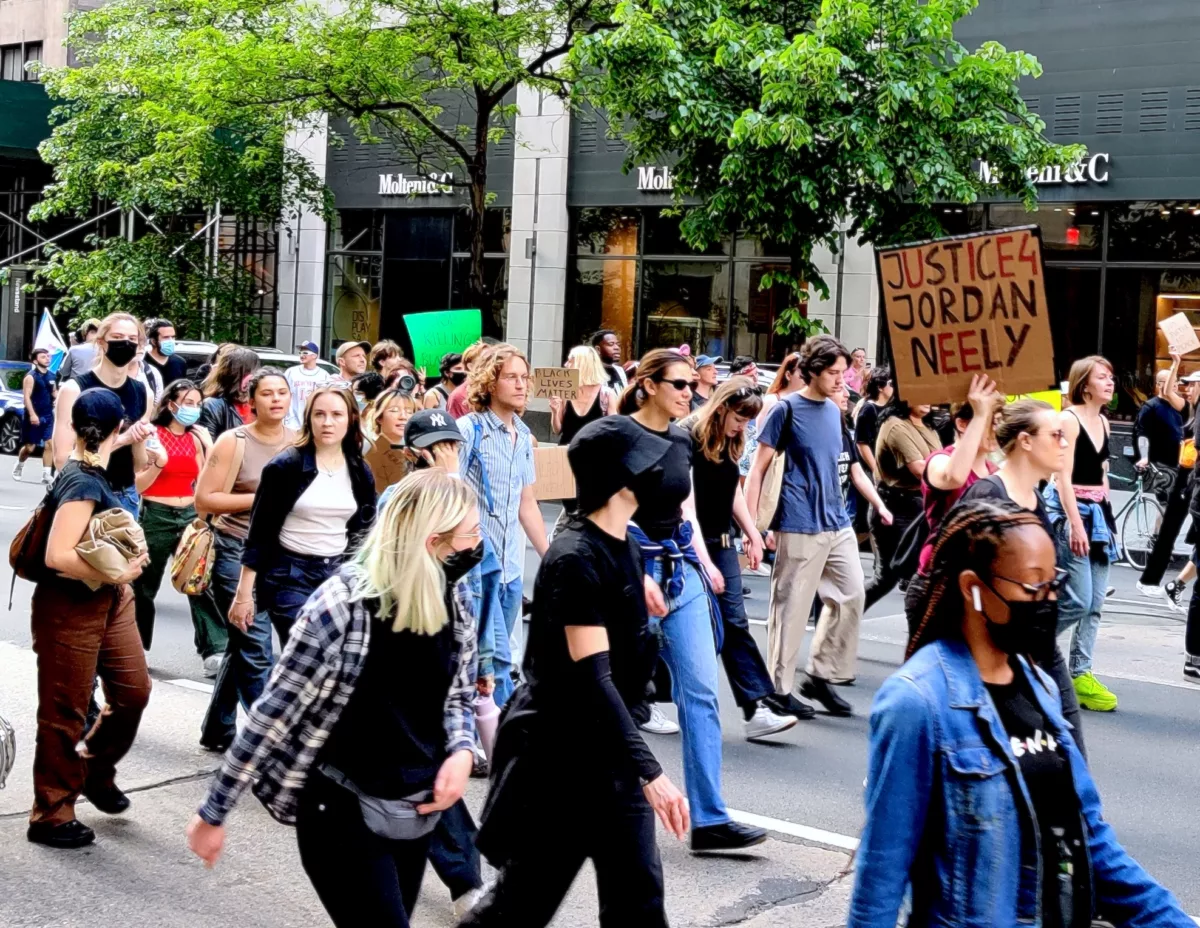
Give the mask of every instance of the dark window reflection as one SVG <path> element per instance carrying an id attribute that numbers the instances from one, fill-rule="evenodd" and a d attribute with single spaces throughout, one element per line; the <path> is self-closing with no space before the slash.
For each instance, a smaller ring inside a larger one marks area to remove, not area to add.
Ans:
<path id="1" fill-rule="evenodd" d="M 484 226 L 484 251 L 492 253 L 508 253 L 511 221 L 511 210 L 507 208 L 490 208 L 485 211 Z M 454 220 L 454 251 L 461 253 L 470 251 L 469 228 L 465 213 L 458 213 Z"/>
<path id="2" fill-rule="evenodd" d="M 506 331 L 508 294 L 507 287 L 508 262 L 506 258 L 490 257 L 484 259 L 484 283 L 488 297 L 484 306 L 479 306 L 469 296 L 469 282 L 470 262 L 468 258 L 458 257 L 453 259 L 454 274 L 451 294 L 450 309 L 477 308 L 481 309 L 483 335 L 502 339 Z"/>
<path id="3" fill-rule="evenodd" d="M 702 251 L 695 251 L 685 242 L 680 232 L 682 217 L 664 215 L 658 211 L 648 209 L 643 211 L 644 235 L 643 255 L 683 255 L 687 254 L 720 255 L 729 255 L 731 241 L 726 237 Z"/>
<path id="4" fill-rule="evenodd" d="M 1103 221 L 1103 208 L 1100 204 L 1082 203 L 1041 203 L 1035 211 L 1027 212 L 1021 204 L 994 204 L 990 206 L 989 227 L 994 229 L 1025 225 L 1038 225 L 1041 230 L 1043 252 L 1046 260 L 1099 260 L 1102 255 Z"/>
<path id="5" fill-rule="evenodd" d="M 612 329 L 620 340 L 623 359 L 635 358 L 635 330 L 634 319 L 637 300 L 638 264 L 636 260 L 602 260 L 579 258 L 572 262 L 568 310 L 565 315 L 564 348 L 586 343 L 598 329 Z"/>
<path id="6" fill-rule="evenodd" d="M 984 220 L 984 206 L 980 204 L 965 205 L 957 204 L 946 204 L 934 208 L 936 218 L 942 227 L 946 235 L 957 235 L 982 231 Z M 1016 224 L 1029 224 L 1025 222 Z"/>
<path id="7" fill-rule="evenodd" d="M 1045 282 L 1047 301 L 1050 308 L 1050 318 L 1055 360 L 1056 381 L 1065 380 L 1073 360 L 1097 353 L 1099 345 L 1100 291 L 1100 269 L 1067 268 L 1047 266 L 1045 270 L 1046 276 Z"/>
<path id="8" fill-rule="evenodd" d="M 645 262 L 643 266 L 643 294 L 642 307 L 644 337 L 641 350 L 690 344 L 693 354 L 725 355 L 728 308 L 728 263 L 706 262 Z"/>
<path id="9" fill-rule="evenodd" d="M 636 255 L 638 251 L 638 238 L 639 218 L 637 209 L 616 207 L 612 208 L 584 208 L 575 211 L 574 225 L 575 231 L 575 250 L 580 254 Z"/>
<path id="10" fill-rule="evenodd" d="M 1195 204 L 1176 202 L 1139 202 L 1112 207 L 1110 217 L 1109 248 L 1108 259 L 1114 261 L 1147 261 L 1151 260 L 1200 261 L 1200 209 Z"/>
<path id="11" fill-rule="evenodd" d="M 765 290 L 759 287 L 766 272 L 786 270 L 787 265 L 774 265 L 761 263 L 737 262 L 734 267 L 733 314 L 733 340 L 732 355 L 748 355 L 765 362 L 781 362 L 786 355 L 793 340 L 791 336 L 782 336 L 775 333 L 775 323 L 780 313 L 792 303 L 793 295 L 791 288 L 784 285 L 776 284 Z"/>

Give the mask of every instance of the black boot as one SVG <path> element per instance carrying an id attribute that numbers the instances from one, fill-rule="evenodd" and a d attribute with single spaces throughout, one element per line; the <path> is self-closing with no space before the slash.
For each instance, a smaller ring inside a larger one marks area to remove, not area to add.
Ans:
<path id="1" fill-rule="evenodd" d="M 836 716 L 845 717 L 852 715 L 852 707 L 832 690 L 828 682 L 823 679 L 809 675 L 800 688 L 801 695 L 820 704 L 828 714 Z"/>
<path id="2" fill-rule="evenodd" d="M 690 837 L 690 849 L 694 852 L 702 852 L 744 849 L 765 842 L 767 836 L 765 830 L 731 821 L 721 824 L 693 828 Z"/>
<path id="3" fill-rule="evenodd" d="M 77 849 L 93 843 L 95 839 L 94 831 L 76 819 L 67 822 L 56 824 L 42 822 L 30 824 L 27 831 L 28 841 L 59 849 Z"/>
<path id="4" fill-rule="evenodd" d="M 123 813 L 130 807 L 131 803 L 126 794 L 115 785 L 111 784 L 105 787 L 85 787 L 82 794 L 94 807 L 105 814 L 116 815 Z"/>

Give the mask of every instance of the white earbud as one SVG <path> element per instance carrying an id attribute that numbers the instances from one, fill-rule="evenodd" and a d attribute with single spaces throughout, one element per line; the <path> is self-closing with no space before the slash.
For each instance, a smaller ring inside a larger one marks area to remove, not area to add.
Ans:
<path id="1" fill-rule="evenodd" d="M 980 587 L 976 586 L 971 588 L 972 602 L 974 609 L 978 612 L 982 612 L 982 605 L 980 591 Z"/>

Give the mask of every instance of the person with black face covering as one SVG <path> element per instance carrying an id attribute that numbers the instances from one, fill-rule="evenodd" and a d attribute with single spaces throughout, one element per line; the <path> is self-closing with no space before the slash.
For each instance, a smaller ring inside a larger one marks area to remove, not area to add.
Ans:
<path id="1" fill-rule="evenodd" d="M 662 771 L 630 716 L 630 707 L 643 700 L 658 653 L 646 610 L 640 549 L 625 529 L 639 503 L 633 489 L 669 455 L 672 444 L 625 417 L 613 416 L 586 425 L 573 440 L 567 453 L 576 478 L 578 513 L 551 543 L 537 575 L 524 671 L 527 682 L 513 694 L 500 727 L 478 847 L 501 872 L 494 887 L 459 925 L 539 928 L 549 923 L 585 861 L 590 858 L 596 870 L 602 928 L 665 928 L 662 867 L 655 840 L 655 815 L 681 841 L 690 827 L 687 801 Z M 553 770 L 570 770 L 570 777 L 547 775 Z M 571 810 L 569 827 L 563 828 L 564 810 Z"/>
<path id="2" fill-rule="evenodd" d="M 902 906 L 910 905 L 909 927 L 1042 925 L 1046 928 L 1089 928 L 1097 911 L 1112 925 L 1188 928 L 1193 924 L 1174 899 L 1130 857 L 1103 816 L 1097 788 L 1061 711 L 1057 686 L 1035 663 L 1054 651 L 1060 593 L 1068 574 L 1056 566 L 1055 547 L 1037 514 L 1009 500 L 962 502 L 943 522 L 934 546 L 926 607 L 904 665 L 882 685 L 871 711 L 865 826 L 855 860 L 856 879 L 846 928 L 894 928 Z"/>
<path id="3" fill-rule="evenodd" d="M 420 887 L 429 841 L 442 813 L 462 798 L 473 764 L 476 643 L 469 591 L 464 577 L 482 555 L 478 508 L 472 489 L 439 469 L 429 469 L 402 479 L 355 558 L 319 587 L 300 613 L 265 692 L 252 709 L 188 830 L 189 847 L 211 867 L 223 851 L 226 819 L 244 788 L 256 780 L 255 793 L 277 821 L 295 825 L 301 863 L 337 928 L 407 928 Z"/>
<path id="4" fill-rule="evenodd" d="M 463 362 L 463 355 L 453 351 L 442 356 L 439 365 L 440 381 L 435 385 L 426 391 L 424 398 L 424 408 L 446 410 L 450 395 L 454 389 L 465 382 L 468 375 Z"/>

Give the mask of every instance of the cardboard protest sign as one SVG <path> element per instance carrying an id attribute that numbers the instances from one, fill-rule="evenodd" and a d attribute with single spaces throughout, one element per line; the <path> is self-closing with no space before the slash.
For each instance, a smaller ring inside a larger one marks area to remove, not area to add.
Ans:
<path id="1" fill-rule="evenodd" d="M 480 338 L 482 333 L 481 315 L 479 309 L 463 309 L 409 314 L 402 317 L 409 334 L 412 345 L 414 366 L 436 374 L 442 355 L 453 352 L 462 352 L 466 347 Z"/>
<path id="2" fill-rule="evenodd" d="M 377 491 L 382 492 L 382 489 L 395 483 L 407 476 L 412 471 L 412 463 L 402 450 L 389 447 L 387 440 L 382 438 L 376 441 L 364 457 L 375 479 Z"/>
<path id="3" fill-rule="evenodd" d="M 533 372 L 534 390 L 533 397 L 539 399 L 557 398 L 568 399 L 575 399 L 580 385 L 580 371 L 574 368 L 556 367 L 554 368 L 535 368 Z"/>
<path id="4" fill-rule="evenodd" d="M 1187 315 L 1183 312 L 1179 312 L 1162 320 L 1158 324 L 1167 342 L 1169 351 L 1182 355 L 1188 354 L 1200 347 L 1200 339 Z"/>
<path id="5" fill-rule="evenodd" d="M 1009 395 L 1043 391 L 1054 384 L 1053 352 L 1038 228 L 1021 227 L 935 240 L 876 251 L 882 305 L 890 341 L 894 378 L 899 397 L 912 404 L 934 404 L 965 400 L 972 376 L 981 373 L 993 378 L 1002 392 Z"/>
<path id="6" fill-rule="evenodd" d="M 550 500 L 571 499 L 575 497 L 575 483 L 574 476 L 568 461 L 566 445 L 536 447 L 533 451 L 535 474 L 534 495 L 537 500 Z"/>

